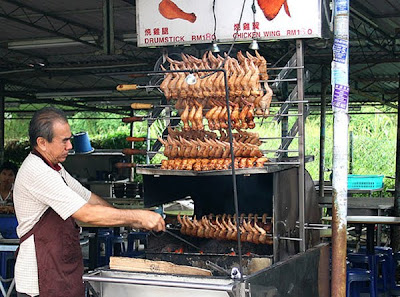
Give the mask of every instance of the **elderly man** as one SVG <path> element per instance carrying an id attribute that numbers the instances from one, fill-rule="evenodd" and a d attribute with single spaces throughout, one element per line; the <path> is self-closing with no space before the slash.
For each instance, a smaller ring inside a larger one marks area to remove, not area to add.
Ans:
<path id="1" fill-rule="evenodd" d="M 20 239 L 20 245 L 15 267 L 16 290 L 19 296 L 62 297 L 84 297 L 84 286 L 82 281 L 83 269 L 82 255 L 79 240 L 79 229 L 75 222 L 77 220 L 99 226 L 116 226 L 123 225 L 157 231 L 165 230 L 165 223 L 161 216 L 154 212 L 143 210 L 124 210 L 114 208 L 101 198 L 85 188 L 66 171 L 61 164 L 67 157 L 69 151 L 72 147 L 70 126 L 64 113 L 56 108 L 43 108 L 35 113 L 30 122 L 29 131 L 30 142 L 33 149 L 22 164 L 15 180 L 14 193 L 14 203 L 18 224 L 17 232 Z"/>

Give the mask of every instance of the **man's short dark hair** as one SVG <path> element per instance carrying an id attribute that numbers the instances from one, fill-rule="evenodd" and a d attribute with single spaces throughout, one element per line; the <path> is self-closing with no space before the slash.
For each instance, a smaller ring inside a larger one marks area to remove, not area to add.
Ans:
<path id="1" fill-rule="evenodd" d="M 53 124 L 56 122 L 68 123 L 67 117 L 63 111 L 59 109 L 52 107 L 45 107 L 35 112 L 30 122 L 29 127 L 29 138 L 32 148 L 37 145 L 37 138 L 41 137 L 45 138 L 48 142 L 52 142 L 54 136 L 53 129 Z"/>
<path id="2" fill-rule="evenodd" d="M 4 170 L 12 170 L 15 176 L 17 173 L 18 169 L 17 165 L 12 162 L 8 161 L 5 161 L 0 167 L 0 173 Z"/>

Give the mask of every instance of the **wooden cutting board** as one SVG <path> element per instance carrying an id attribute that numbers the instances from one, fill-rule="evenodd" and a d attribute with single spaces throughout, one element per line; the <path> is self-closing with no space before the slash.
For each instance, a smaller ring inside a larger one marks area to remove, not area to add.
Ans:
<path id="1" fill-rule="evenodd" d="M 139 272 L 147 272 L 165 274 L 178 274 L 189 275 L 212 276 L 211 271 L 204 269 L 189 266 L 181 265 L 177 265 L 169 262 L 163 261 L 156 261 L 144 259 L 140 259 L 123 257 L 110 257 L 110 269 L 130 271 Z"/>

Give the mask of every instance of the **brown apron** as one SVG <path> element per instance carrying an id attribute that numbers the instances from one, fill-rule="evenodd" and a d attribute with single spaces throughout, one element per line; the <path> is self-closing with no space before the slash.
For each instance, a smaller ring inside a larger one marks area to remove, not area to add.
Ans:
<path id="1" fill-rule="evenodd" d="M 27 239 L 30 235 L 34 234 L 34 238 L 38 270 L 39 288 L 39 293 L 40 297 L 81 297 L 85 296 L 84 287 L 82 276 L 84 271 L 82 255 L 79 238 L 79 228 L 73 218 L 71 217 L 64 221 L 53 209 L 48 208 L 41 218 L 30 231 L 20 238 L 20 243 Z"/>
<path id="2" fill-rule="evenodd" d="M 34 238 L 38 270 L 39 292 L 40 297 L 85 297 L 85 291 L 82 276 L 84 271 L 82 254 L 79 237 L 79 229 L 73 217 L 63 220 L 50 206 L 30 231 L 20 238 L 20 244 L 33 234 Z M 57 171 L 61 168 L 57 165 L 55 166 L 46 161 L 38 152 L 34 151 L 32 152 L 43 159 L 47 165 Z"/>

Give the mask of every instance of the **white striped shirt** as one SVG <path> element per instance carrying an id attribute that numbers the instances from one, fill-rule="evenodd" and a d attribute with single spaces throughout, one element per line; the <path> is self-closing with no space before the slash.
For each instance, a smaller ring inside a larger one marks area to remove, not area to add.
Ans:
<path id="1" fill-rule="evenodd" d="M 90 198 L 91 192 L 85 188 L 75 179 L 61 165 L 61 170 L 58 172 L 51 168 L 39 157 L 30 153 L 21 166 L 16 177 L 14 188 L 14 204 L 16 215 L 18 222 L 17 233 L 20 238 L 33 228 L 47 209 L 49 207 L 59 214 L 61 218 L 65 220 L 86 204 Z M 32 296 L 39 295 L 38 274 L 34 238 L 34 234 L 23 242 L 20 246 L 19 252 L 15 267 L 16 291 L 27 294 Z"/>

